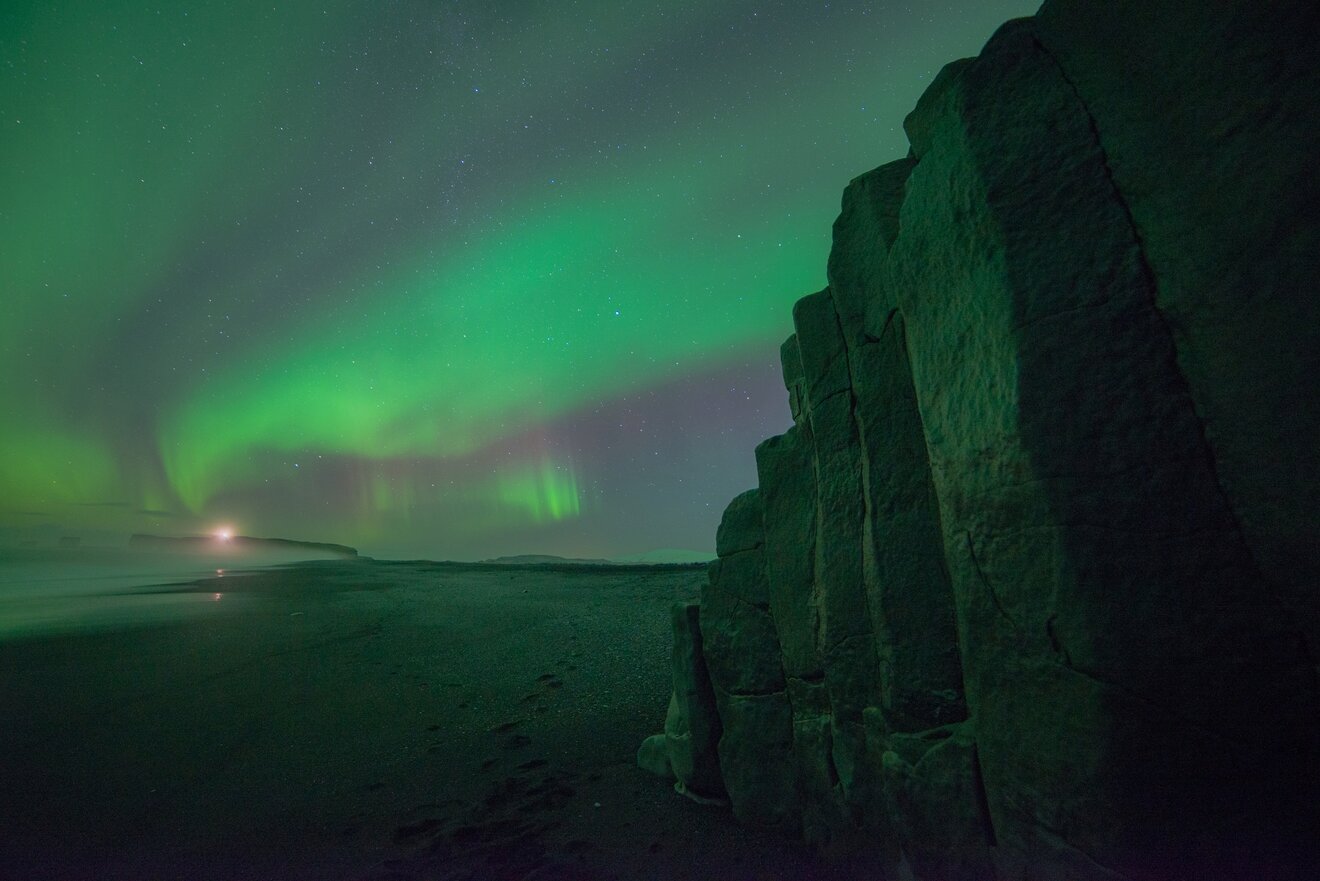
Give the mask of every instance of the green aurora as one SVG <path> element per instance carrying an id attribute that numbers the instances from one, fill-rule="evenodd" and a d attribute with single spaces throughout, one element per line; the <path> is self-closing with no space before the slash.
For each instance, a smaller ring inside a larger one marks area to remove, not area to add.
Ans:
<path id="1" fill-rule="evenodd" d="M 191 531 L 226 521 L 248 532 L 355 543 L 367 551 L 467 558 L 495 553 L 617 554 L 663 546 L 708 549 L 723 501 L 755 481 L 747 450 L 787 422 L 775 354 L 795 298 L 821 286 L 838 195 L 850 177 L 906 151 L 899 122 L 944 60 L 975 52 L 1001 20 L 1034 11 L 1030 4 L 576 3 L 409 3 L 7 3 L 0 17 L 0 383 L 0 539 L 55 532 Z"/>

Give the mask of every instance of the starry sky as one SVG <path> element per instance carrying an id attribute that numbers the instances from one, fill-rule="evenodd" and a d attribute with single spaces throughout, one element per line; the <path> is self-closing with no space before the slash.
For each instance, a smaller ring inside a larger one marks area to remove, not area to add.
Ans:
<path id="1" fill-rule="evenodd" d="M 1034 13 L 1036 1 L 868 2 L 469 0 L 82 2 L 9 0 L 0 7 L 0 542 L 72 533 L 97 542 L 139 530 L 179 535 L 229 526 L 242 533 L 349 543 L 372 555 L 470 559 L 517 552 L 610 557 L 667 548 L 709 551 L 723 505 L 755 482 L 754 445 L 790 424 L 776 356 L 796 299 L 823 286 L 831 223 L 849 178 L 907 153 L 900 122 L 944 62 L 975 53 L 1004 19 Z"/>

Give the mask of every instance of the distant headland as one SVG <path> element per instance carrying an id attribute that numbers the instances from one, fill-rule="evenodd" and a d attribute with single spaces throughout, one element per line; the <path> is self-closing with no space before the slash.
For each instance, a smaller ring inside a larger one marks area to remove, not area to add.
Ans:
<path id="1" fill-rule="evenodd" d="M 238 552 L 267 551 L 290 551 L 305 550 L 337 557 L 358 557 L 358 552 L 355 548 L 333 543 L 302 541 L 280 538 L 263 538 L 237 535 L 228 537 L 221 537 L 213 535 L 167 536 L 137 533 L 130 536 L 128 545 L 130 549 L 181 552 L 212 552 L 222 547 Z"/>

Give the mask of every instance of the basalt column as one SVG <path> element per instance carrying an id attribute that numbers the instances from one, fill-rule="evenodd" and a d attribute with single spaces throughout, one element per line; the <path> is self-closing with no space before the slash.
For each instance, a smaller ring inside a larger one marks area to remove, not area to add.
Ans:
<path id="1" fill-rule="evenodd" d="M 886 281 L 903 315 L 956 603 L 968 699 L 997 851 L 1005 872 L 1030 877 L 1167 877 L 1171 870 L 1200 877 L 1252 877 L 1281 822 L 1279 790 L 1288 776 L 1306 773 L 1317 730 L 1314 671 L 1296 630 L 1262 577 L 1226 502 L 1167 322 L 1155 303 L 1157 281 L 1086 107 L 1027 19 L 1003 27 L 976 60 L 946 67 L 907 122 L 917 164 L 908 183 Z M 866 316 L 872 329 L 883 319 L 879 310 Z"/>

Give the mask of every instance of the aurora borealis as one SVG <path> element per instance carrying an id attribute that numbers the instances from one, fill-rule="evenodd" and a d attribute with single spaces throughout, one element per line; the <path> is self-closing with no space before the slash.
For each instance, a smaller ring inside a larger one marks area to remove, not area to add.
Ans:
<path id="1" fill-rule="evenodd" d="M 0 12 L 0 540 L 59 533 L 191 532 L 227 522 L 246 533 L 349 543 L 370 554 L 469 559 L 509 552 L 608 557 L 660 548 L 709 549 L 723 504 L 756 481 L 752 447 L 789 423 L 776 357 L 796 298 L 821 287 L 838 196 L 851 177 L 907 151 L 900 122 L 943 62 L 975 52 L 1002 20 L 1035 11 L 1031 3 L 513 2 L 17 3 Z"/>

